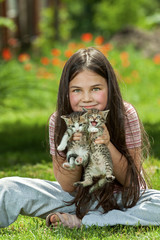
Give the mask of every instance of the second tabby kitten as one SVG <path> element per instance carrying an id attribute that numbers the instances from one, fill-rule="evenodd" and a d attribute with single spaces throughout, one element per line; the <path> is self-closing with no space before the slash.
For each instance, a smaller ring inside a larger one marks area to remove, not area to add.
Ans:
<path id="1" fill-rule="evenodd" d="M 90 190 L 88 191 L 91 193 L 98 189 L 102 187 L 108 182 L 112 182 L 115 178 L 113 175 L 113 169 L 112 160 L 110 152 L 108 148 L 105 144 L 97 144 L 95 143 L 95 139 L 103 134 L 104 129 L 103 126 L 105 124 L 106 120 L 109 110 L 104 111 L 100 111 L 96 109 L 90 109 L 92 110 L 87 110 L 87 114 L 84 116 L 88 118 L 89 123 L 89 127 L 88 129 L 90 141 L 90 159 L 88 163 L 88 164 L 84 170 L 84 181 L 80 181 L 75 183 L 75 187 L 80 185 L 84 187 L 91 186 Z M 93 185 L 95 177 L 98 181 L 94 184 Z"/>

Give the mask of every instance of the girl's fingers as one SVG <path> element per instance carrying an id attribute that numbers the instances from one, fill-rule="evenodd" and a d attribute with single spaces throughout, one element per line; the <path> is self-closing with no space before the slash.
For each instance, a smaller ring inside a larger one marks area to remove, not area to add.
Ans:
<path id="1" fill-rule="evenodd" d="M 79 141 L 81 139 L 82 133 L 76 132 L 78 133 L 74 133 L 73 136 L 73 140 L 75 141 Z"/>
<path id="2" fill-rule="evenodd" d="M 95 143 L 102 144 L 108 144 L 109 140 L 110 139 L 97 138 L 95 141 Z"/>

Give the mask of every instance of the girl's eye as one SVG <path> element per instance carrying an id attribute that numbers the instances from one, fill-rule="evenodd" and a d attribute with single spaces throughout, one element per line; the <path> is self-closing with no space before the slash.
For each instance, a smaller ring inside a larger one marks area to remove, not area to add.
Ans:
<path id="1" fill-rule="evenodd" d="M 76 92 L 80 92 L 80 89 L 74 89 L 73 92 L 78 93 Z"/>
<path id="2" fill-rule="evenodd" d="M 99 91 L 101 89 L 97 87 L 96 87 L 91 90 L 95 91 Z"/>

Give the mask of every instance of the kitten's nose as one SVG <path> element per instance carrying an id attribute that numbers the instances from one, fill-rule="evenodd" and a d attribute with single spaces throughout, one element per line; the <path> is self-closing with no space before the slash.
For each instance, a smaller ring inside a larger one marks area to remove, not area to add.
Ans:
<path id="1" fill-rule="evenodd" d="M 77 132 L 79 129 L 79 124 L 77 123 L 75 123 L 75 128 Z"/>

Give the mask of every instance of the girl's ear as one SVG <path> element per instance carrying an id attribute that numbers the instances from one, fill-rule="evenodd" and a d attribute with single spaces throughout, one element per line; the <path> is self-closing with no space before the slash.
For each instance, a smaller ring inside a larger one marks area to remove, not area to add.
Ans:
<path id="1" fill-rule="evenodd" d="M 105 110 L 104 112 L 103 110 L 103 115 L 106 120 L 108 114 L 110 110 Z"/>

